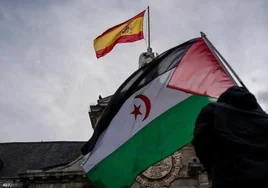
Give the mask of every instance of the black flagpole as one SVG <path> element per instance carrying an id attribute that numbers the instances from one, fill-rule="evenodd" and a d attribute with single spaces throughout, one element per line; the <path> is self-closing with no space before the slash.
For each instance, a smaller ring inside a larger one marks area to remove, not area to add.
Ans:
<path id="1" fill-rule="evenodd" d="M 209 40 L 203 32 L 199 32 L 201 33 L 201 37 L 203 38 L 207 45 L 208 46 L 215 57 L 219 62 L 220 64 L 221 62 L 222 66 L 226 72 L 230 76 L 231 76 L 231 78 L 235 81 L 232 77 L 227 69 L 226 69 L 225 65 L 227 66 L 236 78 L 241 85 L 243 87 L 249 91 L 243 82 L 236 73 L 233 69 L 225 59 L 214 46 Z M 217 57 L 219 56 L 222 60 L 222 61 Z"/>

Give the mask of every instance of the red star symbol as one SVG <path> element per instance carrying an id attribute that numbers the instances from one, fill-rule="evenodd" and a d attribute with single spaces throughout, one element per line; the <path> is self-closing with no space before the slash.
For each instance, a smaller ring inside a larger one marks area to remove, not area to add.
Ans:
<path id="1" fill-rule="evenodd" d="M 130 113 L 133 114 L 135 117 L 135 121 L 138 115 L 142 115 L 142 112 L 141 114 L 140 109 L 141 105 L 140 105 L 137 107 L 134 103 L 134 110 Z"/>

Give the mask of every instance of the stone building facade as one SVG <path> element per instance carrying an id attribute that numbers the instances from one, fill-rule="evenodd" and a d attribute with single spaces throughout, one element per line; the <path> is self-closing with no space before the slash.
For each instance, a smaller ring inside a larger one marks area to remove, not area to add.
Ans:
<path id="1" fill-rule="evenodd" d="M 39 142 L 17 143 L 0 143 L 0 187 L 33 188 L 83 188 L 92 187 L 87 180 L 86 175 L 81 168 L 81 164 L 83 161 L 83 157 L 80 152 L 81 147 L 86 143 L 84 142 L 67 142 Z M 164 187 L 179 188 L 208 188 L 209 184 L 207 176 L 198 160 L 195 156 L 192 145 L 188 145 L 162 161 L 150 167 L 138 176 L 132 187 L 133 188 L 149 187 L 154 188 Z M 108 97 L 99 99 L 97 104 L 90 106 L 91 111 L 89 113 L 93 128 L 109 101 L 110 97 Z"/>
<path id="2" fill-rule="evenodd" d="M 83 157 L 80 152 L 81 147 L 86 143 L 84 142 L 34 142 L 30 143 L 0 143 L 0 154 L 1 158 L 0 165 L 0 187 L 33 188 L 88 188 L 93 187 L 87 180 L 86 175 L 81 168 L 81 164 L 83 161 Z M 131 188 L 140 188 L 144 187 L 157 188 L 163 187 L 180 188 L 209 188 L 209 183 L 206 174 L 203 170 L 201 165 L 195 157 L 193 148 L 189 145 L 176 152 L 162 161 L 150 167 L 137 177 Z M 95 110 L 89 113 L 92 120 L 99 112 L 97 108 L 101 109 L 105 108 L 102 103 L 101 102 L 96 105 L 90 107 Z M 102 104 L 101 108 L 99 104 Z"/>

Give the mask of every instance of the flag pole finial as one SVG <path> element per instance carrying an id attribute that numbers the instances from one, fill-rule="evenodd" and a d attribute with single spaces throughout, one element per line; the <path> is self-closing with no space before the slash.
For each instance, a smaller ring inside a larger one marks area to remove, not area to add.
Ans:
<path id="1" fill-rule="evenodd" d="M 139 68 L 149 63 L 157 56 L 158 56 L 158 54 L 153 52 L 153 50 L 151 46 L 151 36 L 150 25 L 151 27 L 150 22 L 150 8 L 151 7 L 147 6 L 147 52 L 145 52 L 141 53 L 140 57 L 139 58 Z"/>
<path id="2" fill-rule="evenodd" d="M 201 33 L 200 31 L 201 37 L 206 37 L 206 34 L 205 33 L 201 31 Z"/>

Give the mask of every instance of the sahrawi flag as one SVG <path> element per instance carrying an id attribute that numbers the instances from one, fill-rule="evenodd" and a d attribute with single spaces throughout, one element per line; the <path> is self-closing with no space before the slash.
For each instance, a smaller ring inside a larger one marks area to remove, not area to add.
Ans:
<path id="1" fill-rule="evenodd" d="M 197 38 L 186 42 L 165 52 L 156 58 L 149 64 L 141 68 L 131 75 L 121 86 L 113 96 L 105 111 L 103 113 L 95 129 L 92 137 L 82 149 L 83 155 L 90 153 L 82 166 L 86 173 L 90 181 L 98 187 L 107 187 L 112 188 L 131 187 L 137 176 L 138 175 L 152 165 L 170 155 L 187 144 L 192 140 L 195 121 L 201 109 L 207 104 L 213 101 L 211 98 L 216 98 L 228 88 L 236 83 L 227 75 L 202 38 Z"/>

